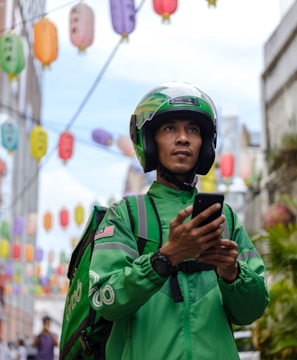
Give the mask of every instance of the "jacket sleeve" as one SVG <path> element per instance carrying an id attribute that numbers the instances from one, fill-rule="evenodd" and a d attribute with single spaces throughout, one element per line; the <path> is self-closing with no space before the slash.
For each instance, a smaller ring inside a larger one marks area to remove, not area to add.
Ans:
<path id="1" fill-rule="evenodd" d="M 156 292 L 161 288 L 166 279 L 160 278 L 152 268 L 149 254 L 139 256 L 137 245 L 137 241 L 132 231 L 130 222 L 125 203 L 124 201 L 120 201 L 109 208 L 95 235 L 94 242 L 94 248 L 90 264 L 89 273 L 89 299 L 92 307 L 102 315 L 105 319 L 113 321 L 128 316 L 136 311 Z"/>
<path id="2" fill-rule="evenodd" d="M 249 237 L 246 231 L 240 224 L 237 216 L 234 212 L 235 219 L 234 226 L 233 240 L 237 242 L 239 251 L 238 259 L 239 271 L 239 278 L 230 284 L 225 282 L 221 277 L 218 281 L 222 293 L 225 310 L 231 322 L 238 325 L 246 325 L 251 323 L 262 316 L 266 307 L 269 302 L 269 296 L 265 281 L 266 273 L 266 269 L 262 259 Z"/>

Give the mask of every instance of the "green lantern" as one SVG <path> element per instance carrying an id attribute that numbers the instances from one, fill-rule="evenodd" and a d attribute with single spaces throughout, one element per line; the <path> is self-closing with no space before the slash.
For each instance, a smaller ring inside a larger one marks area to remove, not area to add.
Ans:
<path id="1" fill-rule="evenodd" d="M 12 31 L 3 35 L 0 39 L 0 64 L 3 71 L 9 75 L 10 81 L 14 80 L 20 72 L 24 69 L 25 65 L 25 59 L 22 39 L 21 36 L 17 35 Z"/>

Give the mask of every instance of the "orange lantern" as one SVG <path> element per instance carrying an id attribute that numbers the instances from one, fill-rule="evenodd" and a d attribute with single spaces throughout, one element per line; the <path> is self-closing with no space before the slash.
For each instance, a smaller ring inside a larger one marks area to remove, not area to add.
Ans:
<path id="1" fill-rule="evenodd" d="M 83 2 L 81 2 L 70 9 L 70 15 L 69 21 L 70 29 L 70 39 L 72 44 L 78 48 L 81 53 L 83 51 L 93 43 L 94 37 L 94 13 L 92 9 L 87 5 Z"/>
<path id="2" fill-rule="evenodd" d="M 233 176 L 234 166 L 234 156 L 230 153 L 226 153 L 222 155 L 220 161 L 220 167 L 221 175 L 225 178 L 229 178 Z"/>
<path id="3" fill-rule="evenodd" d="M 68 131 L 65 131 L 60 135 L 58 147 L 59 149 L 59 157 L 66 163 L 67 160 L 71 158 L 73 149 L 74 138 L 72 134 Z"/>
<path id="4" fill-rule="evenodd" d="M 36 125 L 32 130 L 30 134 L 30 147 L 32 156 L 39 162 L 42 157 L 46 154 L 47 148 L 47 134 L 43 127 L 40 125 Z"/>
<path id="5" fill-rule="evenodd" d="M 28 235 L 30 236 L 34 236 L 36 234 L 37 226 L 37 217 L 36 213 L 29 213 L 27 218 L 26 229 Z"/>
<path id="6" fill-rule="evenodd" d="M 0 161 L 0 177 L 1 177 L 5 174 L 6 170 L 6 164 L 1 158 Z"/>
<path id="7" fill-rule="evenodd" d="M 131 137 L 120 135 L 117 141 L 117 145 L 119 148 L 123 153 L 125 155 L 129 157 L 133 157 L 135 154 L 135 153 L 132 142 L 130 138 Z"/>
<path id="8" fill-rule="evenodd" d="M 84 219 L 84 209 L 82 205 L 78 205 L 77 207 L 76 205 L 75 212 L 75 221 L 78 226 L 79 226 L 83 223 Z"/>
<path id="9" fill-rule="evenodd" d="M 60 223 L 63 228 L 66 228 L 68 226 L 69 220 L 69 213 L 67 209 L 65 208 L 63 208 L 60 212 Z"/>
<path id="10" fill-rule="evenodd" d="M 177 0 L 153 0 L 153 6 L 156 13 L 162 16 L 162 22 L 169 21 L 170 19 L 170 15 L 171 15 L 176 11 L 177 7 Z"/>
<path id="11" fill-rule="evenodd" d="M 3 71 L 9 75 L 9 80 L 11 81 L 15 79 L 20 72 L 24 69 L 25 65 L 25 57 L 23 48 L 23 44 L 21 36 L 17 35 L 12 31 L 8 33 L 3 35 L 0 39 L 0 64 Z"/>
<path id="12" fill-rule="evenodd" d="M 21 247 L 20 243 L 17 242 L 13 244 L 12 251 L 12 255 L 14 260 L 19 260 L 21 256 Z"/>
<path id="13" fill-rule="evenodd" d="M 38 278 L 40 278 L 41 274 L 41 269 L 42 271 L 41 266 L 41 264 L 37 263 L 35 266 L 35 276 Z"/>
<path id="14" fill-rule="evenodd" d="M 32 244 L 26 244 L 25 246 L 25 250 L 24 252 L 25 256 L 25 260 L 28 262 L 32 262 L 34 259 L 34 248 Z"/>
<path id="15" fill-rule="evenodd" d="M 51 213 L 49 211 L 45 213 L 43 219 L 43 225 L 45 230 L 48 231 L 52 228 L 53 217 Z"/>
<path id="16" fill-rule="evenodd" d="M 34 53 L 36 58 L 42 63 L 43 67 L 49 67 L 51 63 L 57 58 L 58 51 L 58 47 L 57 30 L 55 25 L 47 18 L 43 17 L 42 19 L 35 23 L 33 27 L 34 37 Z"/>

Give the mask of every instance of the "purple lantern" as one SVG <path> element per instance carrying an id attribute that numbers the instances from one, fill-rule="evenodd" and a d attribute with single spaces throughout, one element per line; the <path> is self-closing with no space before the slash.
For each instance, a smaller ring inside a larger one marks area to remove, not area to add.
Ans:
<path id="1" fill-rule="evenodd" d="M 112 21 L 112 25 L 115 32 L 123 36 L 121 37 L 127 39 L 129 34 L 132 33 L 135 28 L 135 16 L 136 12 L 135 7 L 134 0 L 110 0 L 110 8 Z"/>
<path id="2" fill-rule="evenodd" d="M 39 247 L 37 247 L 35 251 L 35 259 L 37 262 L 41 262 L 43 259 L 43 249 Z"/>
<path id="3" fill-rule="evenodd" d="M 112 136 L 110 133 L 103 129 L 98 128 L 93 131 L 92 136 L 93 140 L 97 143 L 104 146 L 110 146 L 112 143 Z"/>
<path id="4" fill-rule="evenodd" d="M 7 262 L 5 268 L 5 276 L 10 279 L 10 277 L 11 279 L 14 273 L 14 266 L 13 262 Z"/>
<path id="5" fill-rule="evenodd" d="M 19 217 L 16 217 L 13 222 L 13 234 L 15 237 L 19 237 L 22 236 L 24 229 L 24 222 L 23 218 Z"/>

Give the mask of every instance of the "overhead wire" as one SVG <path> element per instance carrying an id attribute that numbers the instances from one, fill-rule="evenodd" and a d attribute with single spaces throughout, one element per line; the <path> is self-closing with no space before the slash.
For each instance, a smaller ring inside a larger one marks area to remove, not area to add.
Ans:
<path id="1" fill-rule="evenodd" d="M 96 77 L 88 92 L 84 97 L 74 114 L 66 125 L 65 130 L 69 130 L 75 122 L 85 106 L 99 83 L 111 62 L 115 56 L 123 40 L 121 37 L 120 39 L 115 45 L 106 61 Z M 15 195 L 10 204 L 7 208 L 2 210 L 11 211 L 17 203 L 18 200 L 22 198 L 38 176 L 40 170 L 49 160 L 55 152 L 57 148 L 58 144 L 56 144 L 47 154 L 45 158 L 39 163 L 32 175 L 24 185 L 18 194 Z M 142 0 L 139 5 L 135 10 L 136 13 L 138 13 L 142 7 L 146 0 Z M 72 4 L 73 2 L 67 3 L 67 5 Z M 59 7 L 59 9 L 66 6 L 66 5 Z M 22 23 L 25 24 L 24 20 Z"/>

